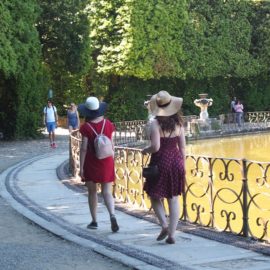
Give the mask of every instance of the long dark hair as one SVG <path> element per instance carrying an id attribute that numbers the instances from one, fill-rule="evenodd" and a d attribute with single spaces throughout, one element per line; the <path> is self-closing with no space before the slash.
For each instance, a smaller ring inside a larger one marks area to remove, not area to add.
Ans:
<path id="1" fill-rule="evenodd" d="M 157 116 L 155 117 L 157 120 L 162 130 L 162 131 L 173 132 L 175 129 L 177 125 L 181 127 L 183 126 L 183 120 L 181 112 L 179 112 L 175 114 L 170 116 Z"/>

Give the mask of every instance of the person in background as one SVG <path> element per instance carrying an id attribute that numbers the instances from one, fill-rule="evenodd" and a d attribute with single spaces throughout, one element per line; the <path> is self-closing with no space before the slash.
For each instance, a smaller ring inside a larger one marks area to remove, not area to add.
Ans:
<path id="1" fill-rule="evenodd" d="M 67 111 L 67 122 L 68 128 L 70 133 L 74 130 L 78 129 L 80 125 L 80 120 L 76 105 L 74 104 L 76 103 L 72 103 L 71 102 L 70 107 Z"/>
<path id="2" fill-rule="evenodd" d="M 52 148 L 56 148 L 55 137 L 55 130 L 58 124 L 58 119 L 57 110 L 52 101 L 48 99 L 47 104 L 44 108 L 43 113 L 43 120 L 44 124 L 47 128 L 47 130 L 49 134 L 50 145 Z"/>
<path id="3" fill-rule="evenodd" d="M 82 135 L 82 142 L 80 150 L 80 175 L 82 180 L 86 185 L 88 189 L 88 200 L 90 212 L 92 220 L 87 226 L 88 229 L 98 229 L 97 214 L 97 205 L 98 201 L 97 192 L 97 184 L 101 183 L 101 191 L 105 204 L 110 216 L 111 226 L 111 230 L 116 233 L 119 229 L 119 227 L 115 215 L 114 199 L 112 195 L 112 184 L 115 180 L 114 157 L 112 156 L 102 159 L 98 159 L 95 154 L 94 142 L 96 135 L 92 128 L 96 131 L 97 134 L 100 134 L 105 120 L 104 116 L 107 106 L 106 102 L 101 102 L 95 97 L 88 97 L 85 103 L 78 106 L 79 113 L 85 117 L 85 123 L 81 125 L 80 132 Z M 115 128 L 109 119 L 106 119 L 103 132 L 106 136 L 112 140 Z"/>
<path id="4" fill-rule="evenodd" d="M 159 221 L 162 228 L 160 233 L 156 240 L 159 241 L 164 240 L 167 236 L 166 243 L 171 244 L 175 244 L 175 234 L 180 214 L 179 205 L 179 196 L 184 192 L 185 178 L 185 137 L 183 123 L 180 113 L 183 100 L 182 98 L 172 96 L 166 91 L 161 91 L 157 94 L 152 96 L 149 103 L 151 112 L 155 119 L 151 121 L 150 132 L 150 138 L 151 142 L 150 146 L 146 147 L 142 150 L 142 154 L 144 155 L 148 153 L 151 154 L 150 165 L 157 165 L 159 172 L 159 176 L 155 179 L 146 179 L 144 189 L 150 198 L 152 206 Z M 166 213 L 162 201 L 165 197 L 167 199 L 169 207 L 169 225 L 167 222 Z"/>
<path id="5" fill-rule="evenodd" d="M 240 100 L 238 100 L 235 105 L 234 108 L 236 115 L 236 121 L 239 128 L 241 127 L 242 120 L 243 116 L 243 112 L 244 108 L 243 105 Z"/>
<path id="6" fill-rule="evenodd" d="M 236 123 L 236 116 L 234 107 L 235 107 L 237 99 L 235 98 L 237 97 L 233 97 L 232 101 L 231 102 L 230 106 L 232 117 L 232 122 L 235 123 Z"/>
<path id="7" fill-rule="evenodd" d="M 235 113 L 235 109 L 234 108 L 236 104 L 237 99 L 236 98 L 235 96 L 231 102 L 231 106 L 230 104 L 231 108 L 231 113 Z"/>

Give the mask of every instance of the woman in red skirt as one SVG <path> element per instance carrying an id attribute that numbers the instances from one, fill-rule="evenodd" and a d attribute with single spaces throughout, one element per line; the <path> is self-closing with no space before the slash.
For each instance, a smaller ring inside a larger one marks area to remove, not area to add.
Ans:
<path id="1" fill-rule="evenodd" d="M 80 132 L 82 135 L 82 142 L 80 152 L 80 176 L 85 183 L 88 189 L 88 202 L 92 220 L 86 228 L 93 229 L 98 229 L 97 216 L 97 205 L 98 201 L 97 192 L 97 184 L 100 183 L 101 185 L 102 194 L 105 204 L 110 216 L 111 228 L 113 232 L 117 232 L 119 229 L 115 215 L 114 199 L 112 195 L 112 184 L 115 180 L 114 163 L 114 157 L 110 156 L 103 159 L 98 159 L 96 156 L 94 146 L 94 141 L 97 135 L 96 134 L 100 134 L 103 128 L 103 134 L 112 140 L 113 135 L 115 128 L 111 121 L 107 119 L 105 120 L 104 116 L 107 106 L 106 102 L 101 102 L 95 97 L 88 97 L 85 103 L 78 106 L 78 110 L 85 118 L 85 123 L 80 128 Z"/>

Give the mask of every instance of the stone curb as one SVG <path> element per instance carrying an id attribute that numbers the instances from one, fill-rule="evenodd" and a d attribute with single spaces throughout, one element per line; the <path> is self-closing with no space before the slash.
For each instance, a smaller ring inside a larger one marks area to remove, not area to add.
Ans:
<path id="1" fill-rule="evenodd" d="M 121 245 L 111 240 L 91 235 L 85 230 L 70 224 L 60 218 L 53 215 L 43 208 L 38 205 L 29 198 L 24 195 L 18 184 L 18 175 L 24 167 L 43 158 L 51 156 L 51 154 L 46 154 L 48 155 L 37 156 L 31 159 L 26 160 L 15 165 L 4 171 L 1 175 L 4 179 L 0 184 L 0 195 L 16 210 L 21 214 L 38 225 L 62 238 L 76 243 L 85 247 L 87 247 L 98 253 L 136 269 L 154 270 L 161 269 L 182 269 L 189 270 L 190 268 L 183 266 L 149 253 L 133 248 Z M 57 171 L 62 167 L 61 165 Z"/>

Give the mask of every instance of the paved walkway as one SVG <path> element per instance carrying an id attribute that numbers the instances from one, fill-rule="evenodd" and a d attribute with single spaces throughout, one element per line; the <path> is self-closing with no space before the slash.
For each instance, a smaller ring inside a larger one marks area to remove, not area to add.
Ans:
<path id="1" fill-rule="evenodd" d="M 98 220 L 99 226 L 98 230 L 89 230 L 85 227 L 90 221 L 87 198 L 83 193 L 67 188 L 63 181 L 59 181 L 56 171 L 59 166 L 68 159 L 68 152 L 59 153 L 58 151 L 28 159 L 8 169 L 1 174 L 0 193 L 17 211 L 42 227 L 65 239 L 75 242 L 82 246 L 89 247 L 97 252 L 121 262 L 133 268 L 146 270 L 155 269 L 173 269 L 212 270 L 221 269 L 270 270 L 270 257 L 266 256 L 244 249 L 239 248 L 178 231 L 175 245 L 169 245 L 164 242 L 157 242 L 155 239 L 161 229 L 158 225 L 129 215 L 118 210 L 116 214 L 121 230 L 117 233 L 111 233 L 108 213 L 103 204 L 99 202 L 98 211 Z"/>

